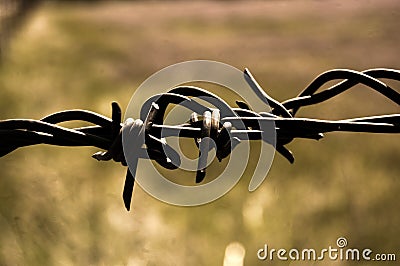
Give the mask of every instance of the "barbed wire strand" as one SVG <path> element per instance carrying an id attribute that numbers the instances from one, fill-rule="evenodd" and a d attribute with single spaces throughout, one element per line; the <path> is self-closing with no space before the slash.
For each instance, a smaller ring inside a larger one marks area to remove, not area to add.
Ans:
<path id="1" fill-rule="evenodd" d="M 123 150 L 122 132 L 129 126 L 128 132 L 135 132 L 138 142 L 134 157 L 154 160 L 167 169 L 177 169 L 180 163 L 180 155 L 162 139 L 167 136 L 173 136 L 185 138 L 193 138 L 199 149 L 198 169 L 195 180 L 197 184 L 203 181 L 206 174 L 207 153 L 214 147 L 219 161 L 227 157 L 242 140 L 262 140 L 274 146 L 276 150 L 290 162 L 294 163 L 294 155 L 285 146 L 297 138 L 320 139 L 326 132 L 358 132 L 400 134 L 400 114 L 392 114 L 335 120 L 327 120 L 308 118 L 295 118 L 299 108 L 324 102 L 352 88 L 358 84 L 362 84 L 386 97 L 399 107 L 400 103 L 400 94 L 379 79 L 400 81 L 400 70 L 379 68 L 358 71 L 343 69 L 336 69 L 324 72 L 317 77 L 296 97 L 280 102 L 268 95 L 261 87 L 247 68 L 244 71 L 244 78 L 258 97 L 272 108 L 260 113 L 252 111 L 249 104 L 241 101 L 236 102 L 238 107 L 231 107 L 223 99 L 208 91 L 197 87 L 187 86 L 179 86 L 166 93 L 153 96 L 143 103 L 139 119 L 123 123 L 121 107 L 113 101 L 111 118 L 86 110 L 67 110 L 51 114 L 39 120 L 29 119 L 10 119 L 0 121 L 0 158 L 21 147 L 43 144 L 63 146 L 92 146 L 104 150 L 96 153 L 91 156 L 100 161 L 114 160 L 127 167 L 127 163 Z M 172 104 L 183 106 L 194 112 L 187 122 L 179 125 L 163 125 L 164 117 L 168 107 Z M 136 165 L 127 170 L 123 193 L 125 207 L 130 210 L 132 196 L 136 172 Z M 74 128 L 63 127 L 57 124 L 76 120 L 86 122 L 94 125 Z M 276 129 L 276 142 L 264 137 L 266 128 L 272 127 Z M 196 101 L 199 97 L 215 107 L 210 108 Z M 325 84 L 335 80 L 342 80 L 319 92 Z M 143 144 L 139 139 L 139 134 L 143 134 Z M 209 139 L 215 141 L 215 147 L 210 144 Z"/>

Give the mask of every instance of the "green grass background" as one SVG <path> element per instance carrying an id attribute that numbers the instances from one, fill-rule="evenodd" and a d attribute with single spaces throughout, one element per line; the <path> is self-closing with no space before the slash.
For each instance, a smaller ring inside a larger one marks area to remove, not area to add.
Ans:
<path id="1" fill-rule="evenodd" d="M 116 163 L 100 163 L 90 158 L 97 148 L 61 148 L 41 145 L 18 150 L 0 159 L 0 265 L 223 265 L 225 246 L 237 240 L 246 250 L 244 265 L 382 265 L 377 262 L 301 262 L 257 261 L 256 253 L 265 243 L 274 248 L 311 248 L 320 249 L 335 245 L 337 237 L 346 236 L 350 247 L 369 248 L 377 252 L 396 253 L 399 261 L 400 144 L 398 136 L 348 133 L 331 133 L 320 141 L 298 140 L 289 145 L 297 159 L 293 166 L 277 154 L 266 181 L 253 194 L 247 191 L 249 176 L 245 176 L 233 190 L 219 200 L 201 207 L 183 208 L 160 203 L 135 186 L 132 212 L 125 212 L 121 198 L 125 169 Z M 268 93 L 279 100 L 293 97 L 319 73 L 334 68 L 349 68 L 359 70 L 377 67 L 399 68 L 399 30 L 400 2 L 393 0 L 367 1 L 287 1 L 152 2 L 108 2 L 84 3 L 73 1 L 41 3 L 9 39 L 4 40 L 0 65 L 0 119 L 17 118 L 39 118 L 56 111 L 77 108 L 88 109 L 110 116 L 110 101 L 118 101 L 125 109 L 135 89 L 150 75 L 168 65 L 188 60 L 205 59 L 220 61 L 242 69 L 248 66 Z M 300 116 L 332 119 L 399 112 L 400 108 L 362 85 L 328 102 L 301 110 Z M 400 84 L 391 83 L 395 89 Z"/>

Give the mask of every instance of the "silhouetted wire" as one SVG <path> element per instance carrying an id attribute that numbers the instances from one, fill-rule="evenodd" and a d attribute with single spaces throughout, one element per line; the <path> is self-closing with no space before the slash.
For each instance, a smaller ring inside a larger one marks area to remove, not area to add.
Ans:
<path id="1" fill-rule="evenodd" d="M 257 113 L 252 110 L 247 102 L 237 101 L 238 107 L 231 107 L 223 99 L 208 91 L 197 87 L 187 86 L 176 87 L 165 93 L 153 96 L 142 105 L 140 119 L 122 122 L 122 110 L 116 102 L 112 103 L 112 119 L 87 110 L 70 110 L 54 113 L 39 120 L 27 119 L 12 119 L 0 121 L 0 157 L 5 155 L 21 147 L 39 144 L 46 144 L 62 146 L 92 146 L 106 151 L 96 152 L 92 157 L 102 161 L 113 160 L 126 166 L 127 162 L 123 151 L 122 134 L 123 128 L 130 127 L 127 132 L 136 132 L 134 137 L 139 141 L 139 134 L 144 134 L 143 143 L 137 144 L 136 158 L 153 159 L 166 169 L 177 169 L 180 163 L 180 155 L 162 139 L 168 136 L 174 136 L 193 139 L 199 148 L 199 159 L 196 183 L 202 182 L 206 173 L 207 152 L 212 149 L 208 140 L 213 139 L 216 144 L 216 155 L 219 161 L 227 157 L 242 140 L 262 140 L 275 147 L 277 151 L 293 164 L 295 156 L 284 146 L 296 138 L 321 139 L 324 133 L 336 131 L 380 133 L 400 133 L 400 114 L 393 114 L 336 120 L 327 120 L 295 117 L 298 110 L 303 107 L 324 102 L 348 90 L 358 84 L 362 84 L 386 97 L 399 106 L 400 102 L 400 94 L 379 79 L 400 81 L 400 70 L 377 68 L 360 72 L 346 69 L 335 69 L 322 73 L 316 78 L 296 97 L 280 102 L 270 96 L 262 89 L 248 69 L 244 69 L 244 78 L 257 96 L 271 107 L 270 111 Z M 189 121 L 180 125 L 163 125 L 165 113 L 170 104 L 180 105 L 193 111 Z M 128 169 L 124 187 L 123 197 L 126 208 L 130 209 L 136 169 Z M 68 129 L 57 124 L 76 120 L 83 121 L 94 125 Z M 276 129 L 276 142 L 263 137 L 266 128 L 270 129 L 272 125 Z M 341 80 L 336 84 L 319 92 L 322 86 L 333 80 Z M 211 108 L 197 102 L 195 98 L 201 98 L 216 108 Z"/>

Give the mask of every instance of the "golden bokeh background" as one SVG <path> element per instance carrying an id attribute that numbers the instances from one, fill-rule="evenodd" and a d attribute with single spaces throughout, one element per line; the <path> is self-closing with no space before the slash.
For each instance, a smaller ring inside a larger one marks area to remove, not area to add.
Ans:
<path id="1" fill-rule="evenodd" d="M 400 144 L 398 136 L 385 134 L 332 133 L 320 141 L 298 140 L 288 146 L 297 157 L 294 166 L 277 154 L 267 178 L 258 190 L 250 194 L 247 189 L 250 177 L 246 175 L 233 190 L 217 201 L 200 207 L 176 207 L 157 201 L 136 186 L 133 199 L 133 210 L 126 212 L 121 198 L 125 169 L 116 163 L 97 162 L 89 156 L 98 150 L 90 147 L 77 148 L 53 147 L 42 145 L 20 149 L 0 159 L 0 265 L 224 265 L 236 265 L 234 259 L 227 258 L 231 253 L 244 255 L 244 265 L 382 265 L 377 263 L 320 260 L 316 262 L 262 261 L 257 260 L 257 250 L 267 244 L 272 248 L 310 248 L 321 249 L 336 245 L 336 239 L 344 235 L 352 248 L 369 248 L 376 252 L 396 253 L 399 260 Z M 293 97 L 321 72 L 335 68 L 365 69 L 378 67 L 399 68 L 399 32 L 400 2 L 395 0 L 357 1 L 293 1 L 278 1 L 85 1 L 43 1 L 18 19 L 10 19 L 15 11 L 11 1 L 1 1 L 0 119 L 19 118 L 38 119 L 53 112 L 77 108 L 87 109 L 110 116 L 110 102 L 116 100 L 125 109 L 133 92 L 147 77 L 166 66 L 187 60 L 202 59 L 221 61 L 241 69 L 248 67 L 269 94 L 280 101 Z M 326 103 L 304 108 L 298 116 L 333 119 L 400 112 L 399 107 L 366 87 L 360 86 Z M 392 82 L 393 87 L 398 89 L 400 84 Z"/>

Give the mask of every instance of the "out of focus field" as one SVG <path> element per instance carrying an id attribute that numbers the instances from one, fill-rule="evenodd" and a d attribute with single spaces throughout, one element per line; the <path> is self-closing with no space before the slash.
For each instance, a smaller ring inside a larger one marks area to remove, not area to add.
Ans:
<path id="1" fill-rule="evenodd" d="M 0 265 L 222 265 L 226 246 L 237 241 L 245 248 L 244 265 L 382 265 L 377 262 L 353 262 L 324 260 L 319 262 L 259 261 L 255 252 L 266 244 L 271 248 L 321 249 L 336 246 L 336 239 L 344 235 L 352 248 L 369 248 L 378 253 L 395 253 L 400 261 L 400 193 L 400 136 L 347 133 L 331 133 L 320 141 L 299 140 L 289 145 L 297 159 L 293 166 L 277 154 L 267 178 L 258 190 L 252 193 L 247 192 L 249 177 L 245 176 L 233 190 L 219 200 L 205 206 L 189 208 L 169 206 L 150 197 L 137 186 L 134 191 L 133 210 L 126 213 L 121 198 L 125 169 L 116 163 L 99 163 L 89 157 L 98 149 L 37 146 L 18 150 L 0 160 Z M 400 36 L 399 31 L 400 1 L 381 0 L 377 1 L 321 1 L 121 2 L 47 2 L 40 4 L 8 38 L 3 35 L 0 68 L 0 119 L 17 118 L 39 118 L 56 111 L 77 108 L 88 109 L 110 116 L 110 101 L 118 101 L 125 109 L 134 90 L 151 74 L 171 64 L 194 59 L 206 59 L 224 62 L 241 69 L 248 67 L 269 94 L 280 100 L 294 97 L 318 74 L 331 68 L 349 68 L 359 70 L 377 67 L 400 68 L 399 56 Z M 319 118 L 340 118 L 400 112 L 399 107 L 367 88 L 360 86 L 326 103 L 303 109 L 298 115 Z M 395 88 L 400 88 L 400 83 L 390 83 Z M 397 265 L 393 262 L 384 265 Z"/>

